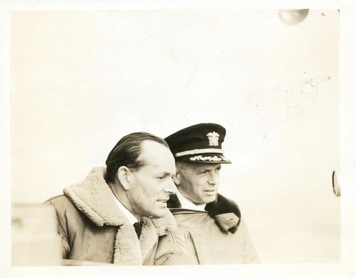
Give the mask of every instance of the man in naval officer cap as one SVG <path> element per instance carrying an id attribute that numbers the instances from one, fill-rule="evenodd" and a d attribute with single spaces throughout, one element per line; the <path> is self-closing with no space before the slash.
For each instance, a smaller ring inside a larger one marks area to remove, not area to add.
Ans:
<path id="1" fill-rule="evenodd" d="M 222 145 L 225 139 L 226 131 L 224 127 L 218 124 L 210 123 L 201 123 L 180 130 L 165 138 L 175 158 L 177 171 L 173 179 L 178 189 L 176 194 L 171 196 L 168 205 L 176 220 L 178 228 L 174 234 L 174 240 L 190 259 L 192 264 L 225 264 L 258 263 L 259 259 L 249 235 L 245 222 L 236 203 L 218 193 L 221 164 L 230 164 L 230 160 L 224 156 Z M 178 264 L 173 255 L 165 264 Z"/>

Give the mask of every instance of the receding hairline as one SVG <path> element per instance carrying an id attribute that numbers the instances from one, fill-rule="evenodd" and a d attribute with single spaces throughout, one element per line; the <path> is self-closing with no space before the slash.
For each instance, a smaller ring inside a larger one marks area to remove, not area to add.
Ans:
<path id="1" fill-rule="evenodd" d="M 146 165 L 148 164 L 147 160 L 145 160 L 143 156 L 150 148 L 146 147 L 143 146 L 148 144 L 145 143 L 151 144 L 148 142 L 152 142 L 155 145 L 159 145 L 166 149 L 167 149 L 168 153 L 170 153 L 172 156 L 173 161 L 174 159 L 173 155 L 171 152 L 168 146 L 162 142 L 150 139 L 144 139 L 139 145 L 140 149 L 140 153 L 137 159 L 140 163 L 141 167 Z M 150 156 L 145 156 L 148 157 Z"/>

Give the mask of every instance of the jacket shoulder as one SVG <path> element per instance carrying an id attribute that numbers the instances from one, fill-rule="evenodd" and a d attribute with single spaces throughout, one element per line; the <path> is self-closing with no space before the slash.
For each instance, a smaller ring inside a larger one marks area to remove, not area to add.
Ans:
<path id="1" fill-rule="evenodd" d="M 56 210 L 59 210 L 71 208 L 75 208 L 74 204 L 72 202 L 67 196 L 63 195 L 57 195 L 45 201 L 44 204 L 48 204 L 53 206 Z"/>

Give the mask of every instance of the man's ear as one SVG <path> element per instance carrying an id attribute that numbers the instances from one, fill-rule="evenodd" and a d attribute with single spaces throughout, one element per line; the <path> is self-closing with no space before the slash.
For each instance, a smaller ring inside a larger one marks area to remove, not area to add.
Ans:
<path id="1" fill-rule="evenodd" d="M 181 181 L 181 175 L 178 169 L 177 168 L 175 175 L 173 175 L 173 179 L 172 177 L 174 183 L 177 185 L 179 185 Z"/>
<path id="2" fill-rule="evenodd" d="M 120 166 L 117 172 L 117 175 L 118 179 L 125 190 L 129 190 L 130 188 L 130 182 L 132 178 L 132 174 L 129 168 L 125 166 Z"/>

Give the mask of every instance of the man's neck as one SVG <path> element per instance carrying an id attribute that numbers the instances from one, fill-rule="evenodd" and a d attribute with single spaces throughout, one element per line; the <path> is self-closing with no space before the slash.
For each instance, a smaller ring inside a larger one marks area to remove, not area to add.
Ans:
<path id="1" fill-rule="evenodd" d="M 118 190 L 114 190 L 120 185 L 110 184 L 109 185 L 110 187 L 115 199 L 116 203 L 120 209 L 125 215 L 128 219 L 131 224 L 132 224 L 140 220 L 141 217 L 140 217 L 132 212 L 131 206 L 129 201 L 126 196 L 125 192 Z"/>
<path id="2" fill-rule="evenodd" d="M 201 211 L 205 211 L 205 205 L 207 204 L 194 204 L 191 200 L 184 196 L 183 195 L 178 189 L 177 191 L 177 196 L 181 204 L 182 208 L 188 209 Z"/>

